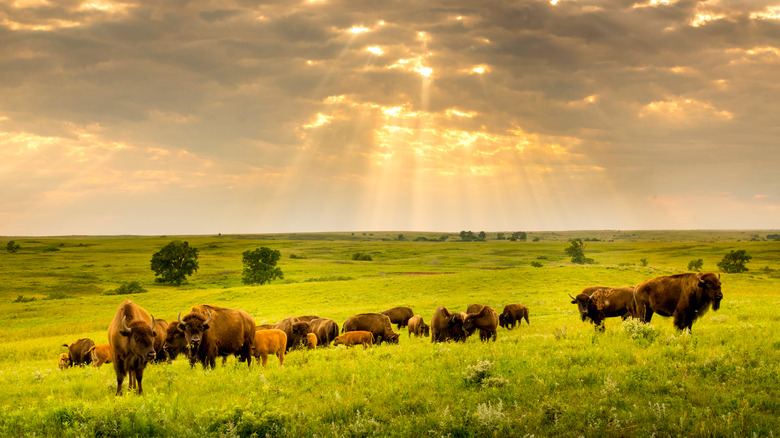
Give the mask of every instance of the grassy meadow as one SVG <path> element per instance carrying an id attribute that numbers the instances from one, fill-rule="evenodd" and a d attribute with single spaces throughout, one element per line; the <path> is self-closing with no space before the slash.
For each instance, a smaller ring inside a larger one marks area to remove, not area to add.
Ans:
<path id="1" fill-rule="evenodd" d="M 780 425 L 780 241 L 751 240 L 777 231 L 587 231 L 528 234 L 528 241 L 461 242 L 454 233 L 448 241 L 418 241 L 419 237 L 436 240 L 445 233 L 404 233 L 405 241 L 394 241 L 399 233 L 330 233 L 277 235 L 64 237 L 0 237 L 0 436 L 308 436 L 331 437 L 398 436 L 412 437 L 519 436 L 647 437 L 652 436 L 778 436 Z M 439 305 L 458 312 L 475 303 L 490 305 L 500 313 L 505 304 L 517 302 L 530 308 L 530 322 L 512 330 L 499 329 L 497 342 L 482 343 L 476 334 L 465 343 L 432 344 L 429 339 L 409 338 L 404 328 L 399 345 L 381 345 L 369 349 L 336 347 L 289 352 L 282 368 L 273 356 L 265 370 L 253 363 L 251 369 L 231 358 L 213 370 L 191 369 L 183 357 L 171 364 L 152 364 L 145 371 L 143 396 L 128 392 L 117 398 L 113 365 L 58 370 L 57 359 L 65 344 L 86 336 L 98 343 L 107 342 L 107 328 L 121 302 L 129 298 L 160 319 L 171 320 L 194 305 L 206 303 L 246 310 L 260 323 L 274 323 L 288 316 L 315 314 L 342 322 L 358 312 L 378 312 L 394 306 L 410 306 L 428 322 Z M 581 320 L 569 297 L 589 285 L 630 286 L 648 278 L 684 272 L 690 260 L 703 258 L 705 271 L 717 271 L 716 263 L 730 250 L 744 249 L 753 257 L 745 274 L 722 274 L 724 300 L 718 312 L 709 311 L 694 324 L 691 335 L 674 330 L 671 319 L 657 316 L 648 325 L 608 318 L 604 334 Z M 200 270 L 180 287 L 156 284 L 150 266 L 151 255 L 173 239 L 184 239 L 199 250 Z M 261 287 L 241 284 L 241 252 L 263 246 L 281 250 L 284 279 Z M 569 238 L 589 238 L 584 251 L 597 264 L 574 266 L 563 252 Z M 130 295 L 106 295 L 126 281 L 138 281 L 148 292 Z M 9 239 L 22 246 L 16 254 L 3 251 Z M 352 261 L 355 252 L 369 254 L 373 261 Z"/>

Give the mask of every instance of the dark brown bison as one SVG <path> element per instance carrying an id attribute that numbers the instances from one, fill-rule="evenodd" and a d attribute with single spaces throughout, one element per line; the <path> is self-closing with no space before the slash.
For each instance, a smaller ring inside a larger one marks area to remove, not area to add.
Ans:
<path id="1" fill-rule="evenodd" d="M 492 338 L 494 342 L 497 337 L 498 315 L 492 307 L 488 306 L 483 306 L 479 311 L 472 313 L 467 313 L 463 323 L 463 330 L 469 335 L 478 329 L 481 342 L 482 341 L 487 341 Z"/>
<path id="2" fill-rule="evenodd" d="M 658 277 L 641 282 L 634 290 L 635 315 L 644 322 L 650 322 L 654 312 L 661 316 L 674 316 L 674 326 L 681 330 L 686 330 L 690 331 L 695 320 L 706 312 L 710 307 L 717 312 L 723 297 L 719 275 L 712 273 L 686 273 L 667 276 Z"/>
<path id="3" fill-rule="evenodd" d="M 390 318 L 386 315 L 375 313 L 361 313 L 350 318 L 343 324 L 342 331 L 343 333 L 355 331 L 367 331 L 372 333 L 377 344 L 381 345 L 382 342 L 397 344 L 400 336 L 392 330 L 392 324 Z"/>
<path id="4" fill-rule="evenodd" d="M 265 330 L 257 330 L 255 333 L 255 340 L 253 350 L 253 356 L 259 361 L 261 361 L 263 367 L 266 367 L 268 356 L 270 354 L 275 354 L 279 360 L 280 366 L 284 364 L 284 359 L 287 342 L 287 337 L 284 331 L 273 329 L 267 329 Z"/>
<path id="5" fill-rule="evenodd" d="M 172 323 L 167 326 L 165 334 L 165 341 L 163 347 L 168 363 L 175 359 L 180 354 L 185 352 L 188 357 L 187 342 L 184 332 L 179 329 L 178 323 Z"/>
<path id="6" fill-rule="evenodd" d="M 111 348 L 109 343 L 95 345 L 89 349 L 92 361 L 92 366 L 98 368 L 105 363 L 112 363 L 112 357 Z"/>
<path id="7" fill-rule="evenodd" d="M 89 353 L 90 348 L 95 345 L 93 340 L 86 338 L 80 338 L 69 345 L 64 343 L 63 346 L 68 348 L 68 355 L 70 359 L 70 366 L 81 366 L 92 363 L 91 356 Z"/>
<path id="8" fill-rule="evenodd" d="M 366 331 L 351 331 L 337 337 L 334 341 L 334 345 L 341 345 L 350 346 L 355 345 L 362 344 L 365 350 L 369 346 L 373 346 L 374 341 L 374 337 L 373 333 Z"/>
<path id="9" fill-rule="evenodd" d="M 62 370 L 66 369 L 66 368 L 70 367 L 70 358 L 68 354 L 69 353 L 61 353 L 59 356 L 58 363 L 58 367 Z"/>
<path id="10" fill-rule="evenodd" d="M 310 329 L 317 337 L 319 346 L 327 347 L 339 334 L 339 329 L 338 325 L 334 320 L 326 318 L 318 318 L 310 322 Z"/>
<path id="11" fill-rule="evenodd" d="M 302 347 L 307 342 L 307 334 L 311 332 L 311 328 L 309 322 L 301 321 L 296 317 L 289 317 L 284 319 L 275 325 L 274 328 L 285 332 L 287 336 L 287 351 L 293 350 Z"/>
<path id="12" fill-rule="evenodd" d="M 601 331 L 605 330 L 604 322 L 605 318 L 614 317 L 620 317 L 624 320 L 634 313 L 634 301 L 633 297 L 634 291 L 634 287 L 587 287 L 576 297 L 572 297 L 572 304 L 577 304 L 582 321 L 590 320 L 594 323 L 597 330 Z"/>
<path id="13" fill-rule="evenodd" d="M 147 363 L 155 359 L 156 354 L 154 349 L 155 325 L 154 319 L 141 307 L 129 300 L 125 300 L 119 307 L 108 329 L 108 337 L 111 350 L 113 354 L 113 363 L 117 381 L 117 389 L 116 396 L 121 395 L 124 376 L 129 375 L 129 386 L 131 390 L 137 386 L 138 394 L 142 394 L 142 382 L 144 369 Z"/>
<path id="14" fill-rule="evenodd" d="M 178 328 L 184 332 L 185 338 L 190 349 L 190 363 L 193 367 L 196 362 L 200 362 L 204 368 L 208 366 L 214 369 L 217 356 L 237 355 L 241 361 L 246 361 L 248 366 L 251 366 L 252 352 L 255 335 L 255 323 L 253 318 L 246 312 L 242 310 L 226 308 L 210 305 L 199 305 L 191 308 L 191 312 L 183 317 L 179 313 L 178 322 Z"/>
<path id="15" fill-rule="evenodd" d="M 407 327 L 408 321 L 414 314 L 411 308 L 407 307 L 395 307 L 381 312 L 384 315 L 388 316 L 392 324 L 397 324 L 397 327 L 399 330 L 403 327 Z"/>
<path id="16" fill-rule="evenodd" d="M 528 308 L 519 304 L 513 303 L 505 306 L 502 313 L 499 316 L 499 326 L 511 330 L 515 327 L 516 324 L 521 324 L 523 318 L 530 325 Z"/>
<path id="17" fill-rule="evenodd" d="M 413 333 L 417 338 L 422 336 L 426 337 L 430 336 L 430 327 L 426 324 L 425 324 L 423 319 L 420 315 L 416 315 L 409 319 L 407 326 L 409 335 L 410 337 Z"/>
<path id="18" fill-rule="evenodd" d="M 445 342 L 449 340 L 465 342 L 468 335 L 463 329 L 463 325 L 466 313 L 451 313 L 444 306 L 440 306 L 436 310 L 431 321 L 430 328 L 432 342 Z"/>
<path id="19" fill-rule="evenodd" d="M 467 315 L 469 313 L 477 313 L 482 310 L 485 306 L 480 304 L 471 304 L 473 305 L 469 305 L 466 311 Z"/>
<path id="20" fill-rule="evenodd" d="M 156 354 L 155 362 L 159 362 L 168 361 L 168 356 L 167 352 L 164 347 L 166 342 L 167 330 L 169 325 L 167 321 L 160 319 L 155 319 L 154 330 L 156 334 L 154 338 L 154 346 Z"/>
<path id="21" fill-rule="evenodd" d="M 319 318 L 319 316 L 315 315 L 304 315 L 302 316 L 295 317 L 300 321 L 303 322 L 311 322 L 311 321 Z"/>

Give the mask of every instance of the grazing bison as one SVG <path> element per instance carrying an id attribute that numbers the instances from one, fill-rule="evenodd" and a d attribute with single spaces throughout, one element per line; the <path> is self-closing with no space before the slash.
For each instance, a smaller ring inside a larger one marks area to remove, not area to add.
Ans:
<path id="1" fill-rule="evenodd" d="M 644 322 L 650 322 L 654 312 L 661 316 L 674 316 L 674 326 L 681 330 L 686 330 L 690 331 L 695 320 L 706 312 L 710 306 L 717 312 L 723 297 L 719 275 L 712 273 L 686 273 L 667 276 L 657 277 L 640 283 L 634 291 L 635 315 Z"/>
<path id="2" fill-rule="evenodd" d="M 469 305 L 466 311 L 467 315 L 469 313 L 477 313 L 481 311 L 485 306 L 480 304 L 471 304 L 473 305 Z"/>
<path id="3" fill-rule="evenodd" d="M 129 300 L 125 300 L 119 307 L 108 329 L 108 337 L 111 350 L 113 354 L 113 363 L 117 381 L 117 396 L 122 394 L 122 384 L 125 376 L 129 375 L 129 388 L 134 389 L 137 384 L 138 394 L 142 394 L 142 382 L 144 369 L 148 361 L 154 360 L 156 355 L 153 341 L 156 334 L 154 330 L 155 320 L 141 307 Z"/>
<path id="4" fill-rule="evenodd" d="M 268 356 L 270 354 L 275 354 L 279 359 L 280 366 L 283 365 L 287 342 L 287 336 L 285 332 L 277 329 L 267 329 L 265 330 L 256 330 L 254 337 L 253 356 L 262 363 L 262 367 L 266 367 Z"/>
<path id="5" fill-rule="evenodd" d="M 68 354 L 69 353 L 62 353 L 59 355 L 58 366 L 61 369 L 65 369 L 69 367 L 70 365 L 70 358 Z"/>
<path id="6" fill-rule="evenodd" d="M 334 341 L 334 345 L 340 345 L 351 346 L 355 345 L 362 344 L 365 350 L 369 346 L 373 346 L 374 342 L 374 337 L 373 333 L 366 331 L 351 331 L 337 337 Z"/>
<path id="7" fill-rule="evenodd" d="M 568 295 L 572 299 L 571 303 L 577 305 L 582 321 L 592 320 L 598 329 L 605 317 L 613 317 L 620 316 L 624 319 L 633 314 L 633 294 L 634 288 L 629 286 L 623 287 L 589 286 L 583 289 L 583 291 L 575 297 Z M 594 299 L 593 296 L 596 292 L 600 292 Z M 604 300 L 608 294 L 608 300 Z M 603 316 L 599 315 L 603 312 Z"/>
<path id="8" fill-rule="evenodd" d="M 163 347 L 168 363 L 175 359 L 180 354 L 186 352 L 189 357 L 187 349 L 187 341 L 184 332 L 179 329 L 178 323 L 172 323 L 167 326 L 165 337 L 165 341 Z"/>
<path id="9" fill-rule="evenodd" d="M 164 347 L 166 342 L 167 330 L 169 325 L 166 320 L 159 319 L 155 319 L 154 330 L 156 334 L 154 340 L 154 346 L 156 355 L 155 362 L 169 361 L 167 352 Z"/>
<path id="10" fill-rule="evenodd" d="M 513 304 L 509 304 L 504 307 L 502 314 L 499 315 L 499 326 L 511 330 L 515 327 L 516 324 L 521 324 L 523 318 L 529 325 L 529 312 L 527 307 L 514 303 Z"/>
<path id="11" fill-rule="evenodd" d="M 342 328 L 343 333 L 355 331 L 367 331 L 372 333 L 376 343 L 381 345 L 382 342 L 397 344 L 400 336 L 392 330 L 392 324 L 390 318 L 386 315 L 375 313 L 362 313 L 349 318 L 344 324 Z"/>
<path id="12" fill-rule="evenodd" d="M 89 354 L 90 352 L 92 362 L 92 366 L 98 368 L 105 363 L 112 363 L 112 357 L 111 348 L 109 343 L 95 345 L 89 349 Z"/>
<path id="13" fill-rule="evenodd" d="M 289 317 L 284 319 L 275 325 L 274 328 L 284 331 L 287 336 L 287 349 L 288 351 L 302 347 L 305 343 L 307 339 L 307 334 L 311 332 L 311 328 L 309 322 L 301 321 L 296 317 Z"/>
<path id="14" fill-rule="evenodd" d="M 318 346 L 328 346 L 339 334 L 339 329 L 338 325 L 334 320 L 326 318 L 318 318 L 310 322 L 310 326 L 311 332 L 315 334 L 318 340 Z"/>
<path id="15" fill-rule="evenodd" d="M 463 313 L 451 313 L 444 306 L 440 306 L 435 312 L 431 321 L 430 328 L 432 342 L 445 342 L 449 340 L 465 342 L 468 335 L 463 328 L 464 319 L 467 314 Z"/>
<path id="16" fill-rule="evenodd" d="M 314 333 L 308 333 L 307 336 L 307 340 L 306 344 L 308 349 L 312 349 L 316 348 L 318 342 L 318 338 L 317 337 Z"/>
<path id="17" fill-rule="evenodd" d="M 242 310 L 226 308 L 210 305 L 199 305 L 191 308 L 191 312 L 183 317 L 179 313 L 178 326 L 183 333 L 190 349 L 190 363 L 192 367 L 196 362 L 200 362 L 204 368 L 208 366 L 214 368 L 217 355 L 225 358 L 233 354 L 238 355 L 240 361 L 247 361 L 247 365 L 251 367 L 252 351 L 256 331 L 254 319 L 246 312 Z"/>
<path id="18" fill-rule="evenodd" d="M 469 335 L 475 331 L 473 330 L 479 330 L 480 341 L 488 341 L 492 338 L 495 343 L 497 336 L 497 328 L 499 320 L 497 314 L 493 308 L 489 306 L 483 306 L 479 311 L 472 313 L 468 313 L 464 319 L 463 326 L 463 330 Z"/>
<path id="19" fill-rule="evenodd" d="M 392 324 L 397 324 L 397 328 L 400 329 L 407 326 L 409 320 L 414 314 L 411 308 L 407 307 L 395 307 L 384 311 L 383 310 L 382 314 L 388 316 Z"/>
<path id="20" fill-rule="evenodd" d="M 303 322 L 311 322 L 311 321 L 319 318 L 319 316 L 315 315 L 304 315 L 302 316 L 295 317 L 300 321 Z"/>
<path id="21" fill-rule="evenodd" d="M 410 337 L 413 333 L 417 337 L 425 336 L 426 337 L 430 336 L 430 327 L 426 324 L 425 324 L 423 319 L 420 315 L 416 315 L 409 319 L 408 324 L 408 332 Z"/>
<path id="22" fill-rule="evenodd" d="M 64 343 L 63 346 L 68 348 L 68 353 L 70 360 L 70 366 L 82 366 L 91 363 L 91 356 L 88 352 L 91 347 L 95 345 L 93 340 L 86 338 L 80 338 L 69 345 Z"/>

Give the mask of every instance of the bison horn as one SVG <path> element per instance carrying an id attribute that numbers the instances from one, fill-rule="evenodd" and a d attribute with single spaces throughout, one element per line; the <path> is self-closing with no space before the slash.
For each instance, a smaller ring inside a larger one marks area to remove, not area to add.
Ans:
<path id="1" fill-rule="evenodd" d="M 184 324 L 181 318 L 181 311 L 178 315 L 178 320 L 179 324 Z"/>
<path id="2" fill-rule="evenodd" d="M 209 324 L 212 319 L 212 315 L 210 311 L 208 309 L 207 311 L 208 319 L 204 322 L 204 326 Z"/>
<path id="3" fill-rule="evenodd" d="M 570 294 L 567 295 L 569 295 L 571 299 L 576 301 L 576 298 L 574 297 Z"/>
<path id="4" fill-rule="evenodd" d="M 123 316 L 121 323 L 122 328 L 122 332 L 126 333 L 130 333 L 131 331 L 131 330 L 126 324 L 126 316 Z"/>
<path id="5" fill-rule="evenodd" d="M 154 317 L 153 316 L 152 314 L 151 317 L 152 321 L 151 328 L 153 331 L 155 326 L 156 325 L 156 321 Z"/>

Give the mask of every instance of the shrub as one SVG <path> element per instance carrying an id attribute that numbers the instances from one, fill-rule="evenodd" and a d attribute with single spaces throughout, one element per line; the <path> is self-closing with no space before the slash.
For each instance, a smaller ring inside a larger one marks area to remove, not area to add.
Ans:
<path id="1" fill-rule="evenodd" d="M 641 321 L 640 319 L 630 317 L 622 322 L 621 330 L 630 338 L 635 340 L 640 339 L 644 339 L 652 341 L 657 337 L 658 331 L 652 326 Z"/>
<path id="2" fill-rule="evenodd" d="M 585 245 L 582 239 L 579 238 L 575 239 L 570 239 L 570 245 L 564 250 L 567 255 L 571 257 L 571 262 L 579 264 L 591 264 L 595 263 L 594 259 L 585 257 L 584 253 L 584 249 Z"/>
<path id="3" fill-rule="evenodd" d="M 645 267 L 648 265 L 648 261 L 647 258 L 644 258 L 640 259 L 640 262 L 643 267 Z"/>
<path id="4" fill-rule="evenodd" d="M 309 258 L 305 255 L 290 254 L 289 258 L 294 259 L 306 259 Z"/>
<path id="5" fill-rule="evenodd" d="M 244 266 L 242 277 L 243 284 L 263 284 L 277 278 L 282 279 L 284 278 L 283 272 L 276 265 L 281 256 L 280 250 L 275 250 L 265 247 L 261 247 L 254 250 L 247 250 L 242 253 Z"/>
<path id="6" fill-rule="evenodd" d="M 537 261 L 532 261 L 531 264 L 531 266 L 539 268 L 544 266 L 543 265 L 541 262 Z"/>
<path id="7" fill-rule="evenodd" d="M 739 273 L 748 271 L 748 268 L 744 265 L 753 258 L 743 250 L 739 250 L 735 251 L 733 250 L 726 254 L 723 258 L 717 265 L 724 273 Z"/>
<path id="8" fill-rule="evenodd" d="M 696 272 L 700 272 L 703 267 L 703 259 L 699 258 L 700 259 L 691 260 L 688 264 L 687 269 L 688 267 L 688 270 Z"/>
<path id="9" fill-rule="evenodd" d="M 122 282 L 118 288 L 113 290 L 108 290 L 104 292 L 104 295 L 121 295 L 143 293 L 148 291 L 137 281 L 132 281 L 130 282 Z"/>
<path id="10" fill-rule="evenodd" d="M 357 252 L 352 255 L 352 260 L 359 261 L 372 261 L 372 259 L 371 255 L 364 253 L 361 252 Z"/>
<path id="11" fill-rule="evenodd" d="M 463 373 L 464 379 L 467 384 L 480 385 L 482 384 L 484 380 L 490 378 L 493 372 L 493 364 L 484 358 L 473 365 L 468 365 Z"/>
<path id="12" fill-rule="evenodd" d="M 12 240 L 7 243 L 6 248 L 7 252 L 11 253 L 15 253 L 21 248 L 20 244 L 19 244 Z"/>
<path id="13" fill-rule="evenodd" d="M 18 295 L 17 298 L 12 301 L 12 302 L 17 303 L 23 303 L 35 301 L 37 299 L 34 297 L 28 297 L 30 298 L 25 297 L 22 295 Z"/>

